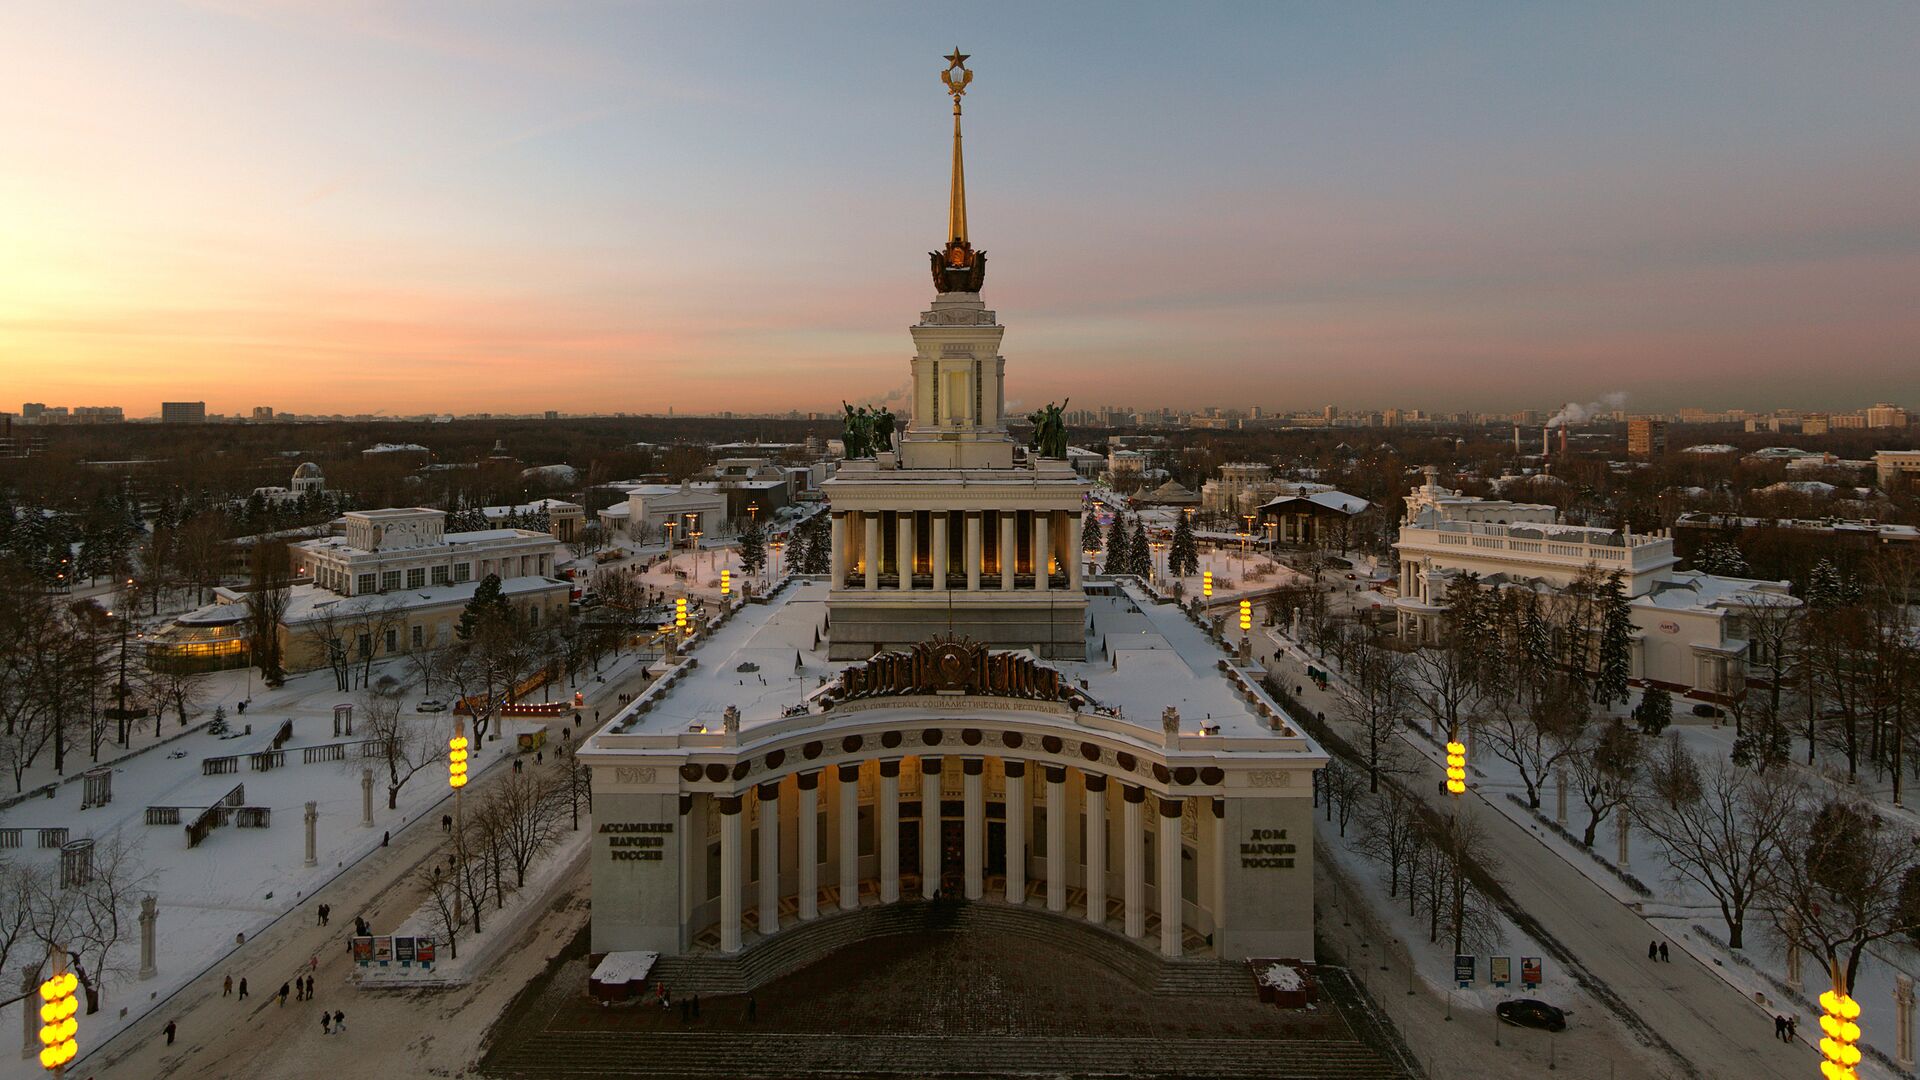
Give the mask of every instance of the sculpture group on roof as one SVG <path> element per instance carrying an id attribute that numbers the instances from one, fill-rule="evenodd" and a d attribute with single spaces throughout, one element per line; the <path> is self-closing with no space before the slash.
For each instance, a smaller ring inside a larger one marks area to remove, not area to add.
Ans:
<path id="1" fill-rule="evenodd" d="M 844 416 L 843 437 L 844 458 L 851 459 L 874 457 L 879 453 L 893 450 L 892 440 L 895 428 L 895 417 L 886 407 L 862 405 L 857 409 L 843 401 Z"/>

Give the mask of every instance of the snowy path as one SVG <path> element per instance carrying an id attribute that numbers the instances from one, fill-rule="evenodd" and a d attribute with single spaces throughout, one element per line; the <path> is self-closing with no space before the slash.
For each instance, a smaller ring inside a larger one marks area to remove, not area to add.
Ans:
<path id="1" fill-rule="evenodd" d="M 1817 1074 L 1816 1054 L 1803 1045 L 1788 1045 L 1772 1040 L 1771 1014 L 1747 1000 L 1683 948 L 1673 948 L 1674 962 L 1657 965 L 1646 960 L 1646 942 L 1668 936 L 1600 888 L 1532 835 L 1472 792 L 1467 797 L 1500 857 L 1507 891 L 1526 931 L 1557 943 L 1591 979 L 1587 989 L 1611 1008 L 1625 1024 L 1664 1043 L 1672 1056 L 1690 1065 L 1688 1075 L 1791 1078 Z M 1269 669 L 1293 685 L 1305 687 L 1300 699 L 1308 707 L 1334 716 L 1335 702 L 1305 678 L 1303 665 L 1290 654 L 1275 660 L 1272 636 L 1257 635 L 1255 649 Z M 1431 805 L 1442 808 L 1444 796 L 1416 783 Z"/>

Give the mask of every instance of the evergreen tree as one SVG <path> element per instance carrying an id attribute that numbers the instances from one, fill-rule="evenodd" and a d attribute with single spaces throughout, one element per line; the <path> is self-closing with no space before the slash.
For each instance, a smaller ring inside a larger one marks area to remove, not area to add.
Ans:
<path id="1" fill-rule="evenodd" d="M 1152 551 L 1142 523 L 1136 520 L 1127 553 L 1129 572 L 1143 578 L 1150 578 L 1153 572 L 1152 563 Z"/>
<path id="2" fill-rule="evenodd" d="M 495 574 L 489 574 L 478 583 L 473 595 L 465 607 L 456 627 L 456 632 L 461 641 L 470 641 L 482 625 L 496 621 L 503 624 L 511 624 L 514 616 L 512 609 L 503 593 L 499 576 Z"/>
<path id="3" fill-rule="evenodd" d="M 1813 567 L 1810 574 L 1806 598 L 1810 607 L 1821 610 L 1829 610 L 1853 603 L 1859 598 L 1860 592 L 1857 583 L 1844 579 L 1836 566 L 1828 558 L 1821 558 Z"/>
<path id="4" fill-rule="evenodd" d="M 1110 524 L 1105 546 L 1106 554 L 1104 569 L 1109 574 L 1127 573 L 1130 563 L 1130 535 L 1125 512 L 1116 512 Z"/>
<path id="5" fill-rule="evenodd" d="M 1200 570 L 1196 543 L 1192 532 L 1188 515 L 1182 513 L 1178 518 L 1169 553 L 1169 570 L 1173 577 L 1187 577 L 1195 575 Z"/>
<path id="6" fill-rule="evenodd" d="M 1102 538 L 1097 516 L 1093 511 L 1089 510 L 1084 514 L 1082 529 L 1083 550 L 1090 554 L 1100 552 L 1103 547 Z"/>
<path id="7" fill-rule="evenodd" d="M 1634 709 L 1632 715 L 1642 733 L 1650 737 L 1658 737 L 1672 721 L 1672 703 L 1668 692 L 1656 686 L 1650 686 L 1643 693 L 1641 699 Z"/>
<path id="8" fill-rule="evenodd" d="M 1596 676 L 1593 688 L 1593 701 L 1603 706 L 1627 700 L 1631 667 L 1631 603 L 1627 595 L 1622 572 L 1617 570 L 1609 575 L 1598 596 L 1601 608 L 1601 635 Z"/>
<path id="9" fill-rule="evenodd" d="M 206 729 L 207 734 L 218 735 L 226 734 L 228 727 L 224 705 L 216 705 L 213 715 Z"/>
<path id="10" fill-rule="evenodd" d="M 1750 568 L 1740 548 L 1730 541 L 1723 540 L 1707 545 L 1693 559 L 1695 569 L 1710 574 L 1733 577 L 1747 577 L 1750 573 Z"/>
<path id="11" fill-rule="evenodd" d="M 829 514 L 821 513 L 815 515 L 795 531 L 794 549 L 788 562 L 797 573 L 813 575 L 830 573 L 832 556 Z"/>
<path id="12" fill-rule="evenodd" d="M 739 539 L 739 553 L 742 571 L 746 574 L 755 574 L 760 572 L 766 564 L 767 547 L 765 529 L 754 519 L 750 518 L 749 524 L 741 533 Z"/>

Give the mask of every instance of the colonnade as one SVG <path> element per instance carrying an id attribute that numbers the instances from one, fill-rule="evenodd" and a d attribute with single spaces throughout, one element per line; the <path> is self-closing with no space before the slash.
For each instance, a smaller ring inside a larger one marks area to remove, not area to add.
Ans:
<path id="1" fill-rule="evenodd" d="M 878 590 L 1018 589 L 1043 591 L 1060 586 L 1077 592 L 1081 587 L 1082 515 L 1068 510 L 903 510 L 835 511 L 832 516 L 833 579 L 836 587 Z"/>
<path id="2" fill-rule="evenodd" d="M 1109 836 L 1116 788 L 1119 807 L 1121 929 L 1129 938 L 1144 939 L 1149 911 L 1146 839 L 1150 821 L 1154 836 L 1153 911 L 1159 918 L 1159 951 L 1168 958 L 1181 956 L 1183 944 L 1183 800 L 1085 770 L 1077 808 L 1069 804 L 1068 767 L 1001 758 L 1004 783 L 1003 885 L 993 899 L 1023 905 L 1031 902 L 1063 916 L 1069 909 L 1069 889 L 1077 878 L 1084 890 L 1084 918 L 1105 928 L 1109 914 Z M 781 930 L 783 816 L 797 831 L 792 872 L 798 920 L 819 918 L 822 863 L 817 840 L 820 776 L 831 768 L 836 780 L 838 849 L 827 870 L 837 881 L 840 910 L 860 907 L 860 763 L 795 774 L 792 786 L 774 780 L 751 789 L 758 802 L 758 928 L 763 936 Z M 950 869 L 943 858 L 943 757 L 926 756 L 865 762 L 877 772 L 874 800 L 879 902 L 901 900 L 900 834 L 903 768 L 919 774 L 919 896 L 932 900 Z M 719 946 L 724 953 L 742 948 L 746 795 L 712 795 L 710 808 L 719 814 Z M 969 901 L 988 898 L 987 758 L 956 755 L 961 767 L 960 891 Z M 1202 863 L 1213 869 L 1194 899 L 1212 929 L 1224 924 L 1224 800 L 1199 796 L 1196 819 L 1206 827 L 1189 836 Z M 1044 841 L 1044 891 L 1029 901 L 1029 780 L 1044 785 L 1044 832 L 1031 838 Z M 1085 812 L 1084 862 L 1069 863 L 1067 822 L 1074 808 Z M 683 798 L 682 814 L 691 813 L 693 798 Z"/>

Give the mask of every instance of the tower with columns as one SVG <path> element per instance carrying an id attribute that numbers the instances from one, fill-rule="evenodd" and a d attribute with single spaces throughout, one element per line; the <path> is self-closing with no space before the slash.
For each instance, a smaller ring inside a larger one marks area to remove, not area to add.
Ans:
<path id="1" fill-rule="evenodd" d="M 953 99 L 954 127 L 948 237 L 944 250 L 930 253 L 936 295 L 910 331 L 914 341 L 912 414 L 895 444 L 842 464 L 835 478 L 822 484 L 832 510 L 832 658 L 854 659 L 952 634 L 1057 660 L 1084 658 L 1086 601 L 1082 585 L 1081 521 L 1086 485 L 1066 461 L 1029 454 L 1013 440 L 1005 413 L 1005 359 L 999 352 L 1005 328 L 981 298 L 986 256 L 968 240 L 960 131 L 960 102 L 971 76 L 957 50 L 944 77 Z"/>

